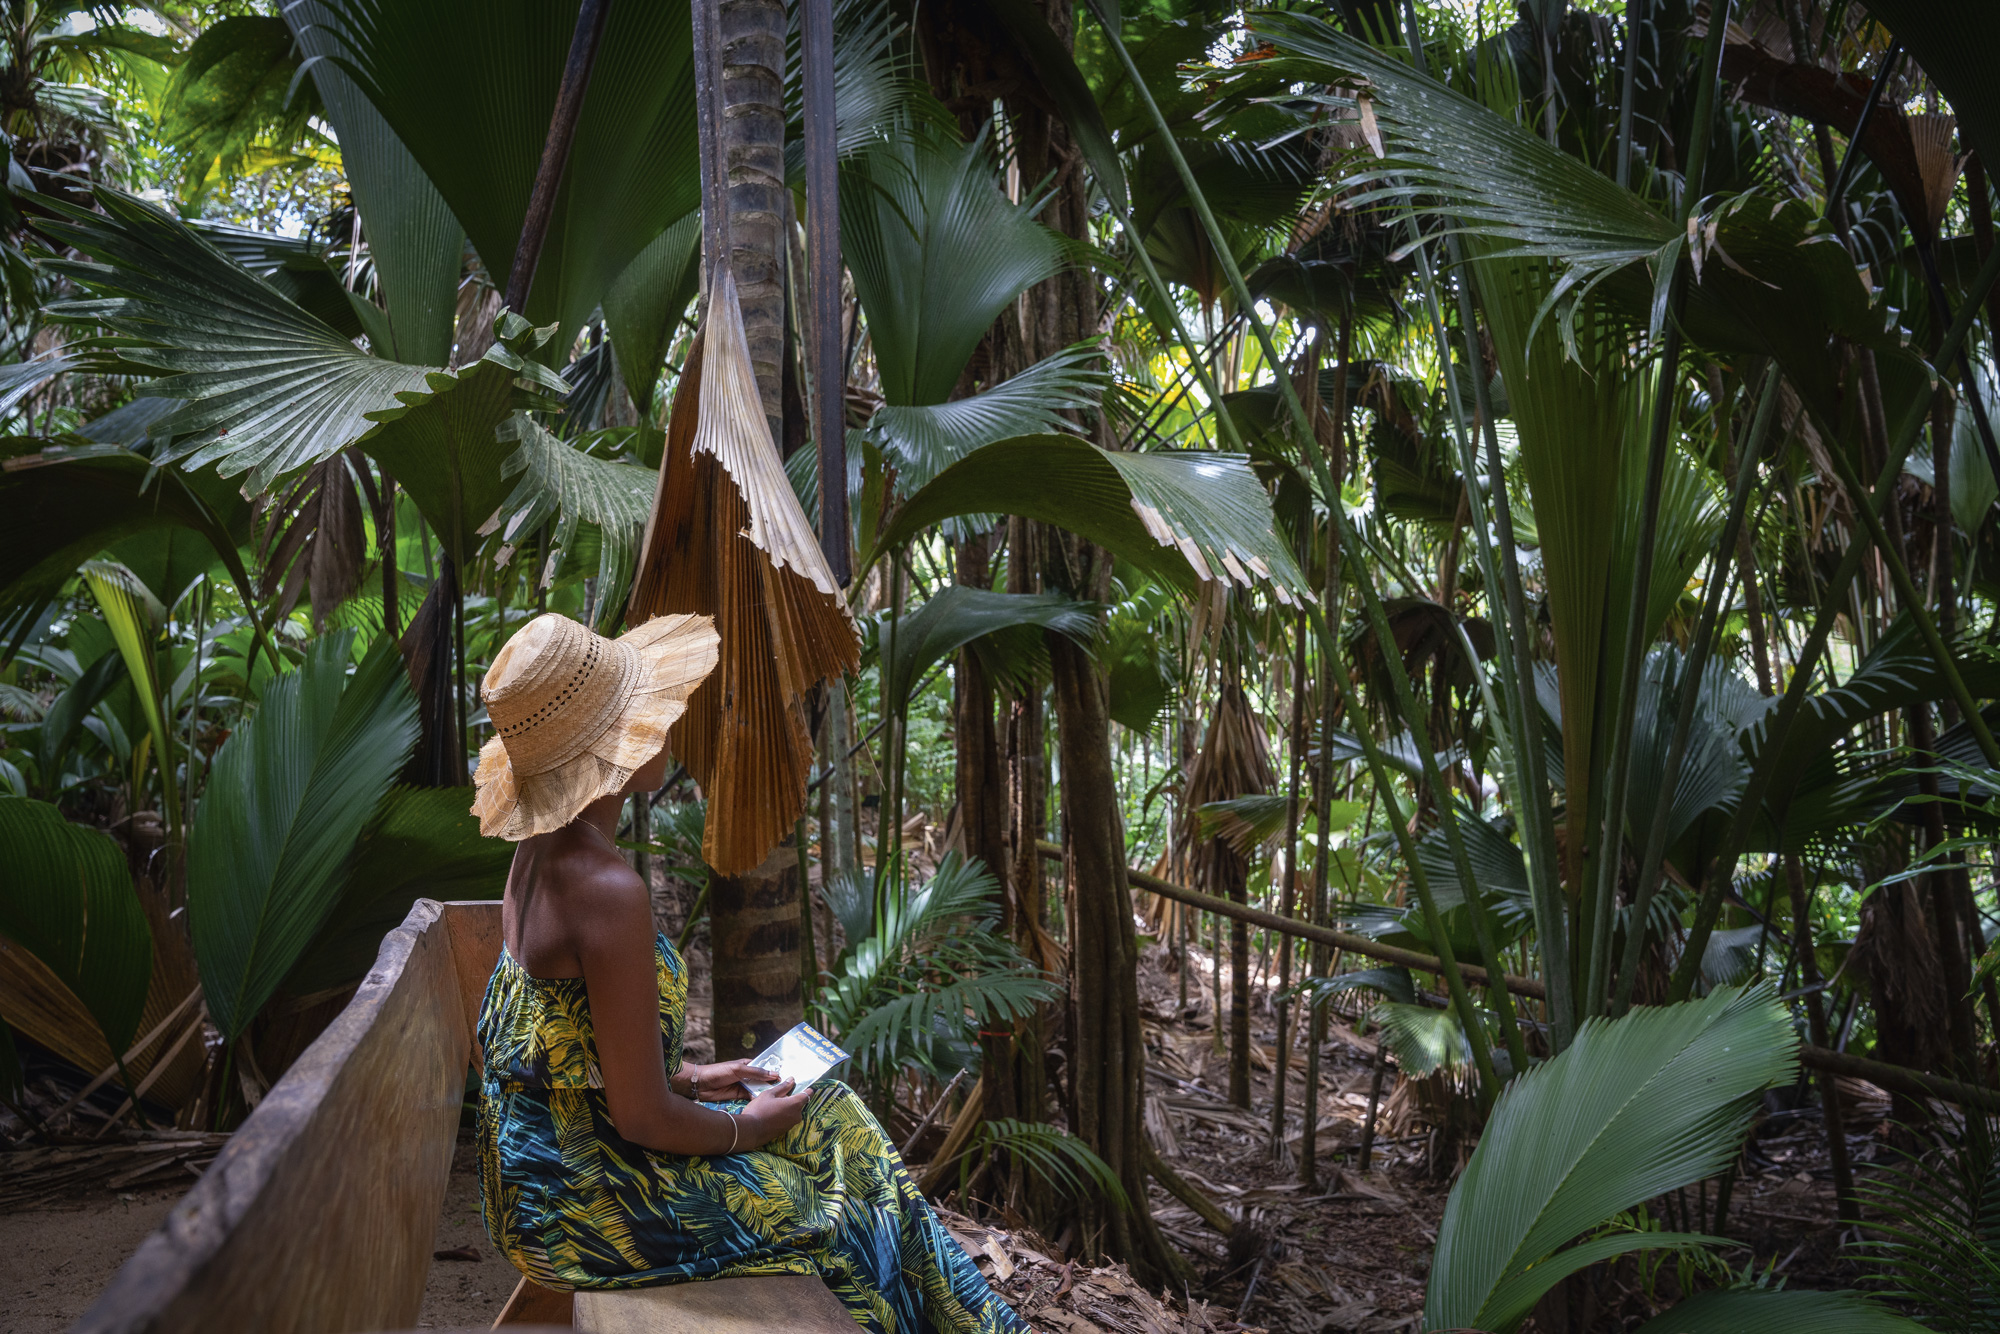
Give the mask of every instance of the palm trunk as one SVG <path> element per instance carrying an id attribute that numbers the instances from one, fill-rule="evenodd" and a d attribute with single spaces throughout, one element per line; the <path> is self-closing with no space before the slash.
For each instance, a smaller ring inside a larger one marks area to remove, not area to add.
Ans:
<path id="1" fill-rule="evenodd" d="M 1143 1161 L 1142 1085 L 1145 1055 L 1136 984 L 1138 950 L 1110 748 L 1109 723 L 1102 672 L 1087 652 L 1061 636 L 1050 636 L 1059 737 L 1072 966 L 1070 1014 L 1072 1114 L 1071 1130 L 1102 1157 L 1123 1185 L 1133 1207 L 1123 1211 L 1095 1198 L 1085 1203 L 1080 1231 L 1087 1252 L 1098 1249 L 1126 1260 L 1144 1284 L 1157 1283 L 1180 1269 L 1176 1255 L 1160 1233 L 1148 1208 Z M 1106 558 L 1075 541 L 1080 554 Z"/>
<path id="2" fill-rule="evenodd" d="M 708 8 L 696 27 L 697 65 L 721 76 L 697 84 L 714 157 L 704 164 L 720 175 L 703 199 L 719 202 L 722 215 L 703 228 L 711 248 L 726 250 L 737 292 L 759 396 L 774 440 L 784 440 L 785 287 L 781 257 L 785 196 L 783 174 L 786 17 L 783 0 L 704 0 Z M 800 969 L 801 897 L 797 848 L 786 842 L 773 849 L 761 866 L 738 877 L 715 877 L 709 905 L 715 966 L 713 1027 L 717 1059 L 753 1054 L 801 1017 Z"/>
<path id="3" fill-rule="evenodd" d="M 980 860 L 1001 882 L 1001 925 L 1013 938 L 1019 931 L 1017 900 L 1004 883 L 1007 875 L 1005 787 L 1002 775 L 1003 739 L 994 719 L 995 692 L 974 652 L 961 652 L 954 675 L 956 801 L 966 856 Z M 997 1024 L 982 1032 L 984 1093 L 986 1114 L 1001 1118 L 1019 1117 L 1014 1064 L 1015 1034 Z M 955 576 L 959 585 L 986 588 L 990 583 L 988 535 L 981 533 L 958 545 Z"/>
<path id="4" fill-rule="evenodd" d="M 795 846 L 781 842 L 756 870 L 738 877 L 712 876 L 709 890 L 713 1000 L 712 1033 L 716 1060 L 753 1056 L 802 1019 L 799 853 Z"/>
<path id="5" fill-rule="evenodd" d="M 730 266 L 735 279 L 754 373 L 774 439 L 782 439 L 782 374 L 785 303 L 783 266 L 780 262 L 784 211 L 784 85 L 787 21 L 783 0 L 720 0 L 721 71 L 719 144 L 726 180 Z"/>

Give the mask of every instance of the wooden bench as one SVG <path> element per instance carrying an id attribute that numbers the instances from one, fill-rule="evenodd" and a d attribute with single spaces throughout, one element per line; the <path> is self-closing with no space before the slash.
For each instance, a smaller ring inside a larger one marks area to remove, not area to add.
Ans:
<path id="1" fill-rule="evenodd" d="M 475 1018 L 502 942 L 499 903 L 418 901 L 401 925 L 385 937 L 373 969 L 340 1015 L 272 1088 L 203 1176 L 119 1271 L 70 1334 L 213 1334 L 217 1331 L 322 1334 L 406 1329 L 417 1323 L 456 1141 L 466 1072 L 476 1061 Z M 568 1326 L 609 1334 L 765 1334 L 774 1329 L 838 1334 L 856 1327 L 836 1298 L 817 1279 L 786 1276 L 718 1280 L 615 1293 L 555 1293 L 522 1280 L 496 1324 Z"/>

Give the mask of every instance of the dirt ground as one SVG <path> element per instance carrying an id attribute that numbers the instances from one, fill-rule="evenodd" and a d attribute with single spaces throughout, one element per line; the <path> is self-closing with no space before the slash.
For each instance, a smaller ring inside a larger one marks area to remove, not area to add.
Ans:
<path id="1" fill-rule="evenodd" d="M 60 1334 L 88 1307 L 130 1253 L 163 1220 L 184 1191 L 178 1188 L 132 1192 L 91 1191 L 72 1200 L 30 1209 L 0 1211 L 0 1334 Z"/>

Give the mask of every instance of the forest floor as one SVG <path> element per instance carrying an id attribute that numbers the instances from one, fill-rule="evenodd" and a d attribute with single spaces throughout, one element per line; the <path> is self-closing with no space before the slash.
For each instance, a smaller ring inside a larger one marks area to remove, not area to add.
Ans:
<path id="1" fill-rule="evenodd" d="M 1167 949 L 1146 950 L 1138 979 L 1147 1047 L 1148 1130 L 1167 1163 L 1232 1217 L 1250 1219 L 1231 1242 L 1155 1185 L 1149 1202 L 1163 1230 L 1197 1272 L 1180 1293 L 1147 1294 L 1118 1266 L 1087 1267 L 1009 1220 L 947 1212 L 946 1221 L 1002 1293 L 1049 1334 L 1225 1334 L 1249 1328 L 1296 1334 L 1418 1330 L 1429 1259 L 1453 1174 L 1471 1148 L 1466 1127 L 1452 1128 L 1470 1102 L 1445 1096 L 1436 1082 L 1385 1078 L 1371 1171 L 1359 1171 L 1358 1148 L 1376 1062 L 1375 1045 L 1349 1016 L 1331 1015 L 1322 1052 L 1317 1180 L 1309 1187 L 1299 1179 L 1304 1043 L 1295 1040 L 1288 1083 L 1288 1146 L 1281 1162 L 1270 1145 L 1271 1066 L 1278 1039 L 1271 985 L 1257 986 L 1250 1007 L 1255 1044 L 1250 1111 L 1229 1105 L 1227 1055 L 1215 1048 L 1213 976 L 1204 953 L 1192 953 L 1185 994 Z M 57 1334 L 77 1317 L 184 1190 L 173 1179 L 198 1174 L 222 1137 L 100 1145 L 63 1166 L 0 1114 L 0 1334 Z M 1745 1151 L 1727 1219 L 1717 1225 L 1710 1189 L 1652 1205 L 1657 1227 L 1721 1233 L 1739 1244 L 1722 1256 L 1737 1274 L 1749 1269 L 1807 1288 L 1850 1288 L 1863 1281 L 1836 1221 L 1825 1143 L 1815 1108 L 1773 1093 Z M 513 1287 L 514 1273 L 484 1236 L 472 1146 L 462 1134 L 441 1218 L 421 1323 L 433 1327 L 489 1325 Z M 1678 1284 L 1670 1258 L 1648 1285 L 1630 1262 L 1574 1296 L 1570 1320 L 1538 1319 L 1537 1334 L 1629 1329 L 1673 1300 Z M 1887 1157 L 1888 1102 L 1869 1086 L 1855 1086 L 1849 1108 L 1850 1148 L 1859 1172 Z M 690 951 L 689 1056 L 706 1055 L 708 959 L 699 934 Z M 165 1150 L 161 1173 L 134 1169 Z"/>

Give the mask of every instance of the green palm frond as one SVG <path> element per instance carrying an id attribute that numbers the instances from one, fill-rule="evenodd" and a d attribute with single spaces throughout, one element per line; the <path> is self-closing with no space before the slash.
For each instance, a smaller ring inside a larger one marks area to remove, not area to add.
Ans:
<path id="1" fill-rule="evenodd" d="M 578 0 L 440 0 L 415 6 L 395 0 L 318 0 L 329 42 L 326 57 L 353 80 L 440 195 L 492 275 L 506 275 L 514 257 L 578 14 Z M 633 3 L 610 8 L 524 316 L 560 328 L 557 344 L 565 348 L 637 255 L 699 203 L 691 28 L 685 7 Z"/>
<path id="2" fill-rule="evenodd" d="M 83 561 L 140 535 L 165 531 L 197 535 L 226 569 L 245 606 L 256 606 L 255 588 L 238 550 L 249 540 L 249 507 L 233 486 L 211 476 L 198 477 L 153 469 L 146 457 L 120 447 L 66 436 L 62 441 L 14 441 L 34 452 L 15 453 L 0 476 L 0 511 L 8 516 L 7 540 L 0 543 L 0 617 L 55 595 Z"/>
<path id="3" fill-rule="evenodd" d="M 123 850 L 107 834 L 67 822 L 55 806 L 19 797 L 0 797 L 0 933 L 42 962 L 71 991 L 97 1021 L 113 1053 L 125 1051 L 140 1021 L 152 972 L 152 936 L 136 894 Z"/>
<path id="4" fill-rule="evenodd" d="M 896 621 L 892 635 L 888 621 L 881 621 L 883 700 L 895 712 L 907 707 L 909 696 L 929 670 L 969 643 L 992 675 L 1003 683 L 1016 684 L 1033 675 L 1037 654 L 1044 654 L 1042 632 L 1055 632 L 1086 644 L 1096 625 L 1095 608 L 1057 593 L 1011 594 L 951 584 Z"/>
<path id="5" fill-rule="evenodd" d="M 1793 1076 L 1797 1043 L 1786 1011 L 1767 989 L 1720 989 L 1700 1001 L 1633 1011 L 1617 1021 L 1591 1020 L 1562 1054 L 1517 1078 L 1500 1098 L 1472 1160 L 1452 1192 L 1439 1232 L 1425 1309 L 1428 1328 L 1476 1328 L 1510 1334 L 1548 1288 L 1589 1256 L 1567 1245 L 1621 1211 L 1720 1171 L 1734 1158 L 1760 1090 Z M 1599 1239 L 1601 1256 L 1657 1244 L 1657 1234 Z"/>
<path id="6" fill-rule="evenodd" d="M 82 566 L 83 577 L 118 647 L 151 736 L 170 827 L 177 825 L 180 807 L 174 775 L 173 740 L 168 721 L 170 705 L 165 696 L 155 644 L 167 614 L 132 572 L 115 562 L 91 561 Z"/>
<path id="7" fill-rule="evenodd" d="M 209 1013 L 229 1041 L 241 1034 L 294 966 L 339 902 L 347 858 L 417 741 L 416 707 L 400 655 L 392 643 L 380 643 L 348 678 L 353 632 L 344 630 L 313 641 L 301 666 L 267 685 L 257 714 L 237 728 L 216 755 L 189 839 L 187 912 Z"/>
<path id="8" fill-rule="evenodd" d="M 346 72 L 325 57 L 339 49 L 326 8 L 316 0 L 295 0 L 279 7 L 297 40 L 340 147 L 342 167 L 358 211 L 393 347 L 376 347 L 377 353 L 413 364 L 443 366 L 451 360 L 458 286 L 464 259 L 465 231 L 415 158 Z"/>
<path id="9" fill-rule="evenodd" d="M 12 722 L 41 722 L 46 715 L 47 707 L 42 699 L 33 691 L 14 684 L 0 683 L 0 717 Z"/>
<path id="10" fill-rule="evenodd" d="M 502 896 L 515 845 L 481 836 L 463 788 L 416 788 L 397 785 L 376 806 L 344 870 L 338 901 L 283 985 L 293 995 L 309 994 L 358 981 L 372 965 L 384 935 L 404 919 L 416 899 L 459 900 L 497 899 Z"/>
<path id="11" fill-rule="evenodd" d="M 1408 969 L 1398 966 L 1351 970 L 1324 977 L 1308 976 L 1293 987 L 1294 994 L 1308 997 L 1314 1005 L 1322 1004 L 1334 996 L 1352 990 L 1364 989 L 1376 992 L 1388 1001 L 1405 1005 L 1416 1005 L 1416 992 L 1413 978 Z"/>
<path id="12" fill-rule="evenodd" d="M 920 489 L 945 469 L 977 449 L 1008 437 L 1077 429 L 1061 412 L 1095 408 L 1107 378 L 1097 365 L 1103 354 L 1096 345 L 1084 342 L 1045 358 L 999 384 L 967 397 L 929 405 L 884 405 L 872 417 L 867 432 L 896 464 L 898 488 L 906 493 Z"/>
<path id="13" fill-rule="evenodd" d="M 961 146 L 932 125 L 903 124 L 844 164 L 840 188 L 841 244 L 868 326 L 885 400 L 899 406 L 939 404 L 949 399 L 970 357 L 1003 309 L 1030 286 L 1054 274 L 1063 262 L 1060 242 L 1022 205 L 1014 204 L 1001 190 L 985 140 Z"/>
<path id="14" fill-rule="evenodd" d="M 1375 1006 L 1369 1015 L 1378 1028 L 1377 1038 L 1406 1077 L 1423 1078 L 1442 1071 L 1470 1070 L 1472 1064 L 1471 1051 L 1464 1029 L 1454 1011 L 1398 1001 L 1386 1001 Z"/>
<path id="15" fill-rule="evenodd" d="M 849 945 L 815 1003 L 819 1016 L 853 1055 L 858 1079 L 881 1080 L 912 1066 L 934 1076 L 977 1057 L 973 1037 L 978 1025 L 1021 1017 L 1061 994 L 1054 980 L 1032 966 L 1006 936 L 992 929 L 997 913 L 997 882 L 981 863 L 950 854 L 927 883 L 904 896 L 891 890 L 876 910 L 861 879 L 829 890 L 829 900 L 849 934 Z"/>
<path id="16" fill-rule="evenodd" d="M 510 489 L 506 464 L 517 451 L 516 442 L 501 437 L 500 429 L 520 407 L 551 407 L 568 388 L 563 380 L 533 357 L 554 331 L 549 328 L 535 330 L 513 312 L 502 312 L 495 321 L 496 340 L 479 360 L 455 372 L 429 371 L 421 389 L 397 392 L 398 403 L 369 412 L 373 426 L 358 442 L 363 450 L 384 464 L 448 547 L 462 558 L 476 547 L 478 531 L 506 499 Z"/>
<path id="17" fill-rule="evenodd" d="M 605 323 L 625 386 L 642 420 L 650 420 L 659 374 L 675 331 L 698 286 L 701 232 L 699 212 L 692 212 L 671 225 L 643 249 L 610 284 L 602 300 Z"/>
<path id="18" fill-rule="evenodd" d="M 1248 586 L 1266 579 L 1282 599 L 1312 597 L 1312 591 L 1275 524 L 1268 495 L 1242 455 L 1199 452 L 1128 453 L 1108 451 L 1072 436 L 1040 435 L 1005 440 L 974 451 L 907 500 L 876 542 L 874 555 L 894 548 L 930 526 L 961 515 L 997 511 L 1041 520 L 1083 535 L 1186 594 L 1209 579 Z"/>
<path id="19" fill-rule="evenodd" d="M 623 583 L 628 578 L 657 487 L 657 473 L 641 467 L 598 458 L 547 431 L 525 413 L 517 412 L 499 427 L 500 440 L 518 442 L 501 475 L 520 479 L 500 507 L 502 533 L 508 542 L 518 542 L 545 522 L 555 522 L 550 562 L 540 578 L 547 585 L 560 552 L 570 547 L 581 524 L 589 524 L 598 532 L 598 606 L 623 607 Z"/>
<path id="20" fill-rule="evenodd" d="M 1030 1172 L 1072 1198 L 1086 1198 L 1094 1190 L 1120 1209 L 1130 1208 L 1128 1197 L 1116 1173 L 1090 1147 L 1061 1128 L 1049 1124 L 1008 1118 L 998 1118 L 981 1122 L 974 1143 L 977 1149 L 1003 1151 L 1017 1157 Z"/>
<path id="21" fill-rule="evenodd" d="M 162 376 L 146 388 L 153 395 L 185 401 L 153 426 L 149 435 L 169 444 L 154 459 L 196 469 L 214 464 L 226 477 L 248 472 L 251 490 L 267 490 L 275 478 L 328 458 L 372 429 L 369 413 L 396 407 L 398 394 L 425 390 L 425 370 L 369 355 L 159 208 L 101 186 L 94 194 L 102 214 L 50 200 L 66 220 L 44 224 L 49 232 L 90 259 L 44 261 L 44 267 L 68 276 L 93 297 L 49 306 L 49 317 L 77 325 L 101 325 L 130 340 L 101 352 L 107 371 Z"/>
<path id="22" fill-rule="evenodd" d="M 836 0 L 833 16 L 835 151 L 842 158 L 865 148 L 879 138 L 884 127 L 918 117 L 951 124 L 951 117 L 933 98 L 912 59 L 899 49 L 897 39 L 902 23 L 894 7 L 880 0 Z M 803 47 L 800 7 L 790 5 L 785 78 L 787 124 L 784 140 L 787 183 L 795 187 L 805 184 L 804 81 L 799 63 Z"/>
<path id="23" fill-rule="evenodd" d="M 880 1079 L 904 1068 L 919 1068 L 932 1077 L 945 1076 L 977 1051 L 972 1042 L 974 1028 L 1013 1020 L 1032 1014 L 1036 1006 L 1058 999 L 1062 991 L 1048 976 L 1024 962 L 896 995 L 877 1004 L 841 1032 L 839 1041 L 851 1052 L 856 1072 L 864 1079 Z"/>
<path id="24" fill-rule="evenodd" d="M 1796 1334 L 1804 1329 L 1816 1334 L 1926 1334 L 1926 1327 L 1853 1293 L 1773 1289 L 1738 1289 L 1699 1294 L 1639 1327 L 1635 1334 Z"/>
<path id="25" fill-rule="evenodd" d="M 2000 1329 L 2000 1157 L 1995 1151 L 2000 1122 L 1974 1117 L 1924 1153 L 1904 1153 L 1891 1169 L 1857 1182 L 1857 1193 L 1870 1205 L 1871 1223 L 1862 1254 L 1873 1266 L 1885 1295 L 1910 1304 L 1938 1334 L 1989 1334 Z"/>

